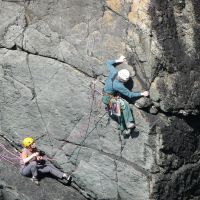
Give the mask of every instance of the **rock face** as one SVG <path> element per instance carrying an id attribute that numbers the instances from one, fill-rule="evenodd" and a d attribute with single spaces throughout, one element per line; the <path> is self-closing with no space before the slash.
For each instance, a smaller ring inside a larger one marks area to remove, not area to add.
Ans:
<path id="1" fill-rule="evenodd" d="M 3 162 L 0 163 L 0 171 L 1 175 L 0 188 L 0 199 L 3 200 L 38 200 L 45 199 L 56 200 L 54 199 L 69 200 L 74 199 L 81 200 L 85 200 L 85 198 L 71 187 L 68 187 L 52 179 L 48 178 L 42 179 L 40 183 L 41 183 L 40 186 L 35 185 L 29 178 L 25 178 L 20 175 L 19 172 L 19 164 L 15 162 L 14 161 L 14 160 L 9 158 L 10 161 L 12 161 L 12 164 L 2 159 Z M 16 152 L 12 151 L 12 146 L 9 145 L 4 142 L 6 141 L 1 140 L 1 150 L 2 152 L 3 148 L 4 147 L 8 149 L 10 153 L 9 153 L 4 150 L 3 155 L 10 155 L 11 158 L 10 152 L 17 155 Z M 2 148 L 2 144 L 5 145 Z"/>
<path id="2" fill-rule="evenodd" d="M 187 1 L 149 0 L 58 0 L 29 1 L 15 0 L 0 0 L 0 103 L 1 137 L 13 142 L 15 146 L 19 145 L 24 137 L 33 136 L 37 141 L 38 146 L 46 152 L 56 166 L 73 175 L 73 185 L 78 191 L 63 186 L 52 180 L 44 180 L 41 185 L 44 194 L 38 193 L 37 200 L 48 199 L 94 199 L 149 200 L 182 199 L 187 200 L 200 198 L 199 181 L 199 149 L 200 73 L 200 4 L 198 0 Z M 117 123 L 110 119 L 101 102 L 101 91 L 108 72 L 104 61 L 110 59 L 115 59 L 122 54 L 126 56 L 127 62 L 118 67 L 130 69 L 131 74 L 135 70 L 136 74 L 133 91 L 150 90 L 150 97 L 142 110 L 132 105 L 138 131 L 126 137 L 117 129 Z M 35 199 L 35 189 L 30 182 L 24 188 L 20 183 L 27 179 L 18 175 L 19 167 L 14 167 L 3 159 L 0 172 L 1 176 L 0 183 L 1 199 Z M 156 109 L 157 115 L 151 114 L 152 108 Z M 0 156 L 5 152 L 1 151 Z"/>

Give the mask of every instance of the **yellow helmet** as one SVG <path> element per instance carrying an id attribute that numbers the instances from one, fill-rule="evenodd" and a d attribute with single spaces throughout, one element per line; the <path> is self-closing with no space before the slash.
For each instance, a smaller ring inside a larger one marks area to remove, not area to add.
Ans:
<path id="1" fill-rule="evenodd" d="M 25 148 L 28 147 L 34 143 L 34 139 L 30 137 L 26 137 L 28 138 L 24 138 L 23 143 L 23 145 Z"/>

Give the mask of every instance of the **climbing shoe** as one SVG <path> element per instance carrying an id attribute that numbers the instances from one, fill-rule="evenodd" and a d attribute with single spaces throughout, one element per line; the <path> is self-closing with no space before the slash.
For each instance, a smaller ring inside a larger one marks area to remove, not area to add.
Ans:
<path id="1" fill-rule="evenodd" d="M 127 122 L 126 125 L 127 128 L 130 129 L 134 128 L 135 126 L 136 125 L 132 122 Z"/>
<path id="2" fill-rule="evenodd" d="M 67 181 L 71 179 L 71 176 L 66 174 L 67 173 L 64 173 L 62 178 L 67 180 Z"/>
<path id="3" fill-rule="evenodd" d="M 62 179 L 65 179 L 69 185 L 71 183 L 72 179 L 71 175 L 66 175 L 68 174 L 64 173 Z"/>
<path id="4" fill-rule="evenodd" d="M 31 180 L 32 181 L 37 185 L 39 185 L 39 182 L 37 178 L 36 177 L 32 177 Z"/>
<path id="5" fill-rule="evenodd" d="M 58 181 L 65 185 L 69 186 L 70 184 L 71 186 L 72 179 L 71 175 L 68 175 L 64 173 L 62 179 L 58 179 Z"/>

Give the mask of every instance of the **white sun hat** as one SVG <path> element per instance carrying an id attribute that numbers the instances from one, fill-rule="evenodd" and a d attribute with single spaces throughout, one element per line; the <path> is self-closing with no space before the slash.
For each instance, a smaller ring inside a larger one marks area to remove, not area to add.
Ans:
<path id="1" fill-rule="evenodd" d="M 130 74 L 128 70 L 126 69 L 122 69 L 118 71 L 118 77 L 124 81 L 125 82 L 129 80 L 130 76 Z"/>

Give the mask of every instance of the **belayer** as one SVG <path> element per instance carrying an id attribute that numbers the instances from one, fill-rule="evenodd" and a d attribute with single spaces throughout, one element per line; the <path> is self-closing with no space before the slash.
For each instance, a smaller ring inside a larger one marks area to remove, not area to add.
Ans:
<path id="1" fill-rule="evenodd" d="M 123 85 L 130 79 L 130 74 L 128 70 L 126 69 L 117 70 L 114 65 L 119 64 L 124 62 L 125 58 L 124 56 L 120 56 L 120 58 L 116 60 L 110 60 L 106 62 L 109 72 L 109 74 L 104 86 L 103 93 L 103 103 L 107 105 L 112 114 L 113 113 L 120 118 L 120 129 L 123 130 L 127 129 L 131 129 L 135 127 L 134 119 L 129 103 L 124 99 L 120 97 L 120 94 L 130 98 L 140 97 L 149 95 L 149 91 L 139 92 L 132 92 L 127 88 Z"/>
<path id="2" fill-rule="evenodd" d="M 45 155 L 39 151 L 38 150 L 35 143 L 34 139 L 30 137 L 26 137 L 28 138 L 24 138 L 23 143 L 24 149 L 22 150 L 20 163 L 21 165 L 20 172 L 23 176 L 27 176 L 31 177 L 31 179 L 35 184 L 39 185 L 38 177 L 39 175 L 50 174 L 57 178 L 61 179 L 65 179 L 68 181 L 71 179 L 70 174 L 68 177 L 67 174 L 62 172 L 56 168 L 51 164 L 47 164 L 45 160 Z"/>

